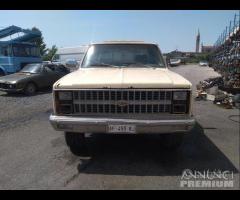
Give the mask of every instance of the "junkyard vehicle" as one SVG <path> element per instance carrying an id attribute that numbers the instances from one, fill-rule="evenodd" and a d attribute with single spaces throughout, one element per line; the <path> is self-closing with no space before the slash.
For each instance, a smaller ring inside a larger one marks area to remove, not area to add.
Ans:
<path id="1" fill-rule="evenodd" d="M 181 65 L 181 59 L 170 59 L 170 66 L 176 66 Z"/>
<path id="2" fill-rule="evenodd" d="M 25 66 L 22 70 L 18 72 L 13 74 L 0 77 L 0 90 L 8 93 L 19 92 L 23 92 L 27 95 L 33 95 L 36 91 L 41 89 L 42 88 L 49 87 L 53 85 L 57 80 L 69 73 L 68 69 L 62 65 L 47 64 L 41 63 L 36 63 L 32 64 L 29 64 Z"/>
<path id="3" fill-rule="evenodd" d="M 67 59 L 65 63 L 66 67 L 71 68 L 77 68 L 78 64 L 77 60 L 73 59 Z"/>
<path id="4" fill-rule="evenodd" d="M 200 61 L 199 64 L 201 66 L 208 66 L 208 62 L 206 61 Z"/>
<path id="5" fill-rule="evenodd" d="M 72 152 L 76 154 L 80 151 L 84 141 L 85 133 L 102 134 L 162 134 L 163 143 L 166 147 L 173 148 L 177 148 L 181 143 L 184 133 L 189 132 L 195 123 L 191 110 L 191 83 L 179 75 L 171 71 L 167 68 L 157 44 L 138 42 L 106 42 L 91 45 L 88 50 L 79 69 L 64 77 L 57 81 L 53 87 L 53 98 L 54 112 L 50 117 L 50 121 L 52 125 L 56 130 L 65 132 L 65 136 L 66 142 Z"/>
<path id="6" fill-rule="evenodd" d="M 21 28 L 16 26 L 11 26 L 0 30 L 0 39 L 5 39 L 6 37 L 10 37 L 11 39 L 10 40 L 6 40 L 0 41 L 0 76 L 5 76 L 3 75 L 11 74 L 17 72 L 23 68 L 26 64 L 33 63 L 38 63 L 42 61 L 40 54 L 40 51 L 36 44 L 29 42 L 29 40 L 36 39 L 41 37 L 41 33 L 40 31 L 24 29 Z M 18 34 L 16 33 L 22 33 L 25 35 L 19 34 L 18 35 L 18 37 L 15 37 L 12 38 L 11 35 L 15 34 L 15 36 Z"/>

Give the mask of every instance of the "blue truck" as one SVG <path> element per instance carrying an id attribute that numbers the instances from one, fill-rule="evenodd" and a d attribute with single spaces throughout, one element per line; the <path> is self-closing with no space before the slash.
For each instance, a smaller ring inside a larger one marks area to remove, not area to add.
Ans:
<path id="1" fill-rule="evenodd" d="M 40 51 L 36 44 L 35 44 L 29 41 L 41 37 L 41 33 L 40 31 L 36 31 L 25 29 L 15 26 L 11 26 L 0 30 L 0 76 L 1 76 L 17 72 L 23 68 L 26 64 L 42 62 Z M 6 38 L 9 37 L 11 38 L 8 40 L 3 40 L 3 38 Z M 17 37 L 12 38 L 12 37 L 17 35 Z"/>

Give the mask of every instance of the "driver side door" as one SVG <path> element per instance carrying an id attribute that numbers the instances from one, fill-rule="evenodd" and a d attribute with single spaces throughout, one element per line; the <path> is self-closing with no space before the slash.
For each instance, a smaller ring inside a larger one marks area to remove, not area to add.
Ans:
<path id="1" fill-rule="evenodd" d="M 48 87 L 53 86 L 53 85 L 56 81 L 57 79 L 58 81 L 58 77 L 56 73 L 51 66 L 46 65 L 44 66 L 43 67 L 42 74 L 43 80 L 42 80 L 44 83 L 44 87 Z"/>

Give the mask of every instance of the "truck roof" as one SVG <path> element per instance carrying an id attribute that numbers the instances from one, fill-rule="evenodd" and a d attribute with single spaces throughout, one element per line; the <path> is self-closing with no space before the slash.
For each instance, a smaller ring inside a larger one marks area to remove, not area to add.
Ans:
<path id="1" fill-rule="evenodd" d="M 158 45 L 155 43 L 150 43 L 142 41 L 133 41 L 121 40 L 117 40 L 115 41 L 106 41 L 98 43 L 91 43 L 91 45 L 98 44 L 145 44 Z"/>

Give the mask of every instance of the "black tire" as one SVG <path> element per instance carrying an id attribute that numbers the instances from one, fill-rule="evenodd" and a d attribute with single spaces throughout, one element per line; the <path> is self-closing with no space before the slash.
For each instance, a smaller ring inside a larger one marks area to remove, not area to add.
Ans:
<path id="1" fill-rule="evenodd" d="M 33 83 L 27 83 L 24 89 L 24 93 L 29 96 L 34 95 L 36 93 L 37 89 L 36 85 Z"/>
<path id="2" fill-rule="evenodd" d="M 183 141 L 184 135 L 182 133 L 172 134 L 171 133 L 167 134 L 161 135 L 161 140 L 163 148 L 168 150 L 173 151 L 178 150 L 181 145 Z"/>
<path id="3" fill-rule="evenodd" d="M 85 142 L 85 137 L 84 133 L 79 133 L 65 132 L 65 139 L 66 143 L 68 146 L 70 150 L 73 154 L 78 156 L 85 152 L 86 147 Z"/>
<path id="4" fill-rule="evenodd" d="M 0 72 L 0 77 L 5 75 L 5 74 L 1 69 Z"/>
<path id="5" fill-rule="evenodd" d="M 11 95 L 16 94 L 16 92 L 8 91 L 7 92 L 6 91 L 7 95 Z"/>

